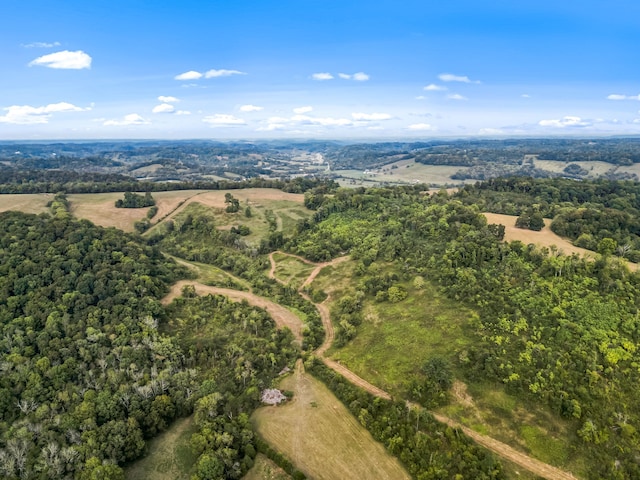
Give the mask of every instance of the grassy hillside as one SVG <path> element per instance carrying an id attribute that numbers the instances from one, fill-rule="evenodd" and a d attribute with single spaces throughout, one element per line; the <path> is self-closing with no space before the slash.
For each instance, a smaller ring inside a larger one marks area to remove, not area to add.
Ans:
<path id="1" fill-rule="evenodd" d="M 410 478 L 396 459 L 389 455 L 383 446 L 373 440 L 371 436 L 321 382 L 303 372 L 299 366 L 294 374 L 283 379 L 279 385 L 281 389 L 293 391 L 294 397 L 292 402 L 278 407 L 262 407 L 253 414 L 252 422 L 260 436 L 283 453 L 302 471 L 311 478 L 331 480 L 340 479 L 344 480 L 370 478 L 397 480 Z"/>

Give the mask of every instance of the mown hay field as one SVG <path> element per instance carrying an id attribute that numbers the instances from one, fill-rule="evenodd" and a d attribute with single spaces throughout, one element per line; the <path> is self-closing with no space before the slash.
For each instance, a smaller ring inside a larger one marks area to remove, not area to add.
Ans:
<path id="1" fill-rule="evenodd" d="M 349 412 L 346 408 L 327 388 L 322 382 L 303 372 L 300 363 L 294 374 L 283 379 L 280 383 L 280 389 L 294 391 L 293 400 L 285 405 L 259 408 L 252 416 L 252 421 L 258 433 L 274 448 L 281 452 L 309 477 L 319 480 L 346 480 L 377 479 L 401 480 L 410 478 L 398 461 L 387 453 L 383 446 L 374 440 L 371 436 Z"/>

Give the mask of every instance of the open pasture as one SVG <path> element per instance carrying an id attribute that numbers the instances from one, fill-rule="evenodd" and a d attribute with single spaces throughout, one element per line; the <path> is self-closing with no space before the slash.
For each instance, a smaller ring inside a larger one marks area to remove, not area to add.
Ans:
<path id="1" fill-rule="evenodd" d="M 401 480 L 410 478 L 396 459 L 388 454 L 382 445 L 376 442 L 371 436 L 349 412 L 346 408 L 322 383 L 311 376 L 304 373 L 300 362 L 294 374 L 282 379 L 279 388 L 294 391 L 293 400 L 285 405 L 259 408 L 252 416 L 252 421 L 257 431 L 271 446 L 280 451 L 310 478 L 321 480 L 347 480 L 378 479 Z"/>
<path id="2" fill-rule="evenodd" d="M 2 194 L 0 197 L 0 212 L 9 211 L 18 211 L 35 214 L 43 213 L 48 211 L 47 204 L 49 201 L 53 200 L 54 196 L 53 194 Z"/>

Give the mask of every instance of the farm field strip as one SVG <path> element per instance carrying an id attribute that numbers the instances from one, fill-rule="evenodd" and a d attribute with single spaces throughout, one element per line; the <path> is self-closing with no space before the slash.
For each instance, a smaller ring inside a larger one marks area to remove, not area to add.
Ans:
<path id="1" fill-rule="evenodd" d="M 546 219 L 546 224 L 540 232 L 516 227 L 515 222 L 518 217 L 510 215 L 491 213 L 482 213 L 489 223 L 505 225 L 505 241 L 513 241 L 517 240 L 522 242 L 526 245 L 531 243 L 548 248 L 557 247 L 559 252 L 569 255 L 575 253 L 581 256 L 593 259 L 597 256 L 596 252 L 575 246 L 570 242 L 554 233 L 550 227 L 550 221 Z M 636 271 L 639 265 L 631 262 L 626 262 L 630 270 Z"/>

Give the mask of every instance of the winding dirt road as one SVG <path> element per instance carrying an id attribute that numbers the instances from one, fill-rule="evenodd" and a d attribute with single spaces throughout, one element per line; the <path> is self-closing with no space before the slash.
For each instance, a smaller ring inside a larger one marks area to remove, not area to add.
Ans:
<path id="1" fill-rule="evenodd" d="M 479 433 L 441 414 L 429 412 L 440 422 L 460 430 L 479 444 L 501 457 L 543 478 L 550 480 L 578 480 L 574 475 L 533 458 L 491 437 Z M 269 300 L 249 292 L 240 291 L 224 288 L 207 286 L 194 281 L 180 281 L 173 286 L 169 294 L 162 300 L 162 304 L 167 304 L 181 294 L 182 288 L 186 285 L 192 285 L 198 294 L 212 294 L 225 295 L 236 301 L 246 301 L 251 304 L 267 310 L 278 326 L 290 328 L 298 342 L 302 344 L 302 331 L 303 323 L 295 314 L 281 306 Z M 300 288 L 299 293 L 314 304 L 320 314 L 326 334 L 324 342 L 314 353 L 330 368 L 343 376 L 352 383 L 362 388 L 377 397 L 388 399 L 392 398 L 389 393 L 373 385 L 360 377 L 346 367 L 325 356 L 326 351 L 331 347 L 334 339 L 334 332 L 329 310 L 327 306 L 328 298 L 321 303 L 314 303 L 302 290 L 305 286 L 309 285 L 324 268 L 346 261 L 349 257 L 341 257 L 328 262 L 318 264 Z M 275 276 L 276 264 L 272 253 L 269 257 L 272 265 L 268 275 L 281 283 Z M 309 264 L 315 264 L 301 257 L 291 255 Z M 411 404 L 416 408 L 422 407 Z"/>

